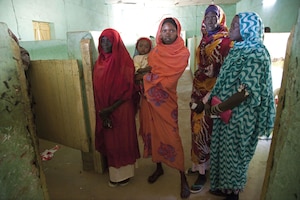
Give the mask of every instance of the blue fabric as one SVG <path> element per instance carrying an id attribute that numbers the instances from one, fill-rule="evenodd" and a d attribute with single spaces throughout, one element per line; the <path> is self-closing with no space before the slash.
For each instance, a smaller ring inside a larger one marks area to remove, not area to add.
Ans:
<path id="1" fill-rule="evenodd" d="M 214 119 L 213 131 L 211 145 L 211 167 L 210 174 L 212 190 L 223 189 L 237 192 L 244 189 L 247 179 L 247 172 L 250 161 L 254 154 L 258 140 L 258 136 L 263 135 L 269 135 L 273 128 L 275 117 L 275 108 L 272 85 L 271 70 L 271 60 L 268 51 L 262 42 L 262 35 L 263 25 L 259 16 L 251 12 L 238 14 L 240 21 L 240 32 L 243 38 L 243 42 L 235 42 L 234 46 L 230 51 L 223 64 L 218 78 L 210 96 L 218 96 L 222 102 L 226 100 L 238 91 L 238 89 L 241 85 L 245 85 L 249 95 L 247 99 L 238 106 L 232 109 L 232 117 L 227 125 L 219 119 Z"/>
<path id="2" fill-rule="evenodd" d="M 243 41 L 241 42 L 236 42 L 235 45 L 236 48 L 250 47 L 254 47 L 259 46 L 263 43 L 263 40 L 264 26 L 261 19 L 256 13 L 252 12 L 244 12 L 238 14 L 239 18 L 240 26 L 240 31 Z"/>
<path id="3" fill-rule="evenodd" d="M 219 32 L 221 28 L 219 25 L 214 31 L 208 31 L 208 36 L 214 35 L 215 34 Z"/>
<path id="4" fill-rule="evenodd" d="M 217 14 L 218 18 L 220 17 L 220 13 L 219 8 L 215 5 L 211 4 L 213 5 L 209 5 L 205 11 L 205 14 L 206 16 L 208 12 L 213 12 Z"/>

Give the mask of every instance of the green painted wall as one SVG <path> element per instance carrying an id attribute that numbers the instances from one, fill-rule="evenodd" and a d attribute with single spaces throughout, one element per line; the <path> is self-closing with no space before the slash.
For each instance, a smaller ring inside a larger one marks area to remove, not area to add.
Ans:
<path id="1" fill-rule="evenodd" d="M 34 40 L 33 28 L 32 21 L 50 22 L 53 29 L 53 39 L 66 39 L 66 33 L 73 31 L 98 30 L 109 25 L 107 10 L 104 4 L 104 0 L 53 0 L 49 1 L 45 0 L 25 0 L 27 1 L 19 0 L 0 0 L 0 21 L 6 23 L 8 26 L 21 40 L 28 41 Z"/>
<path id="2" fill-rule="evenodd" d="M 31 60 L 39 60 L 58 59 L 68 59 L 68 53 L 67 49 L 66 40 L 48 40 L 44 41 L 20 41 L 20 45 L 30 52 L 30 56 Z"/>
<path id="3" fill-rule="evenodd" d="M 290 46 L 291 50 L 290 50 L 286 60 L 289 60 L 289 64 L 285 66 L 281 90 L 279 96 L 280 103 L 279 108 L 282 111 L 276 117 L 276 122 L 274 130 L 274 136 L 270 152 L 271 157 L 268 162 L 267 171 L 270 170 L 269 176 L 265 177 L 269 182 L 266 188 L 265 200 L 295 200 L 300 198 L 300 165 L 299 161 L 300 155 L 300 136 L 299 132 L 300 128 L 300 96 L 299 98 L 300 90 L 300 76 L 299 78 L 300 70 L 299 64 L 300 46 L 299 47 L 300 39 L 300 8 L 299 10 L 299 16 L 296 25 L 294 35 L 294 39 Z M 274 148 L 274 151 L 271 151 Z"/>
<path id="4" fill-rule="evenodd" d="M 49 55 L 49 58 L 56 57 L 59 51 L 63 53 L 58 58 L 64 57 L 66 53 L 64 51 L 65 48 L 59 49 L 59 40 L 67 40 L 67 32 L 84 31 L 100 31 L 109 27 L 114 28 L 119 31 L 130 54 L 133 55 L 136 40 L 142 36 L 155 36 L 160 20 L 167 16 L 173 16 L 179 19 L 182 26 L 182 30 L 186 30 L 186 39 L 195 35 L 200 35 L 200 27 L 203 17 L 207 5 L 195 6 L 153 5 L 138 4 L 136 5 L 117 4 L 109 5 L 105 4 L 103 0 L 89 0 L 85 1 L 79 0 L 52 0 L 51 2 L 43 0 L 39 1 L 31 0 L 24 1 L 22 0 L 0 0 L 0 22 L 5 22 L 20 40 L 22 45 L 29 50 L 33 59 L 43 59 Z M 41 43 L 37 42 L 23 44 L 22 42 L 33 41 L 34 37 L 32 21 L 36 21 L 49 22 L 51 26 L 52 31 L 51 35 L 53 39 L 58 41 L 48 43 L 46 42 Z M 221 5 L 227 16 L 227 24 L 229 25 L 235 13 L 236 7 L 232 4 Z M 48 54 L 44 54 L 44 47 L 50 44 Z"/>
<path id="5" fill-rule="evenodd" d="M 194 35 L 199 35 L 199 28 L 203 17 L 203 13 L 207 5 L 191 6 L 160 5 L 142 4 L 133 5 L 119 4 L 107 5 L 104 0 L 54 0 L 50 1 L 42 0 L 38 1 L 34 0 L 29 0 L 25 1 L 21 0 L 0 0 L 0 21 L 5 22 L 21 40 L 29 41 L 34 39 L 33 32 L 32 21 L 42 21 L 51 23 L 53 30 L 53 39 L 66 39 L 66 33 L 74 31 L 100 31 L 108 27 L 115 28 L 124 34 L 127 44 L 134 43 L 138 36 L 142 36 L 155 35 L 158 23 L 164 16 L 175 16 L 181 21 L 182 27 L 187 33 L 187 37 L 191 37 Z M 266 26 L 270 26 L 273 32 L 290 32 L 292 25 L 296 23 L 297 11 L 300 5 L 300 0 L 277 0 L 273 7 L 265 7 L 261 0 L 241 0 L 237 5 L 231 4 L 227 4 L 221 5 L 227 15 L 227 24 L 229 26 L 233 16 L 236 12 L 245 11 L 254 11 L 260 14 Z"/>
<path id="6" fill-rule="evenodd" d="M 298 14 L 298 10 L 300 7 L 300 1 L 298 0 L 273 0 L 275 3 L 271 6 L 267 6 L 267 4 L 262 2 L 264 1 L 262 0 L 242 0 L 237 4 L 236 8 L 237 12 L 252 11 L 257 12 L 261 17 L 265 26 L 267 26 L 271 27 L 271 31 L 274 32 L 290 32 L 292 28 L 296 23 Z"/>
<path id="7" fill-rule="evenodd" d="M 141 36 L 155 35 L 159 21 L 166 16 L 175 16 L 180 20 L 182 27 L 186 32 L 187 38 L 200 34 L 200 26 L 206 6 L 188 6 L 182 7 L 158 5 L 154 6 L 112 5 L 106 5 L 103 0 L 54 0 L 50 1 L 42 0 L 13 0 L 0 0 L 0 22 L 5 22 L 12 31 L 21 39 L 20 44 L 30 51 L 32 60 L 45 59 L 64 59 L 69 57 L 67 48 L 73 48 L 67 45 L 67 33 L 79 31 L 100 31 L 108 27 L 116 28 L 120 33 L 128 50 L 132 55 L 136 39 Z M 2 98 L 3 91 L 7 91 L 13 98 L 14 102 L 8 102 L 0 99 L 0 110 L 1 114 L 0 135 L 1 139 L 0 152 L 0 192 L 0 199 L 6 199 L 22 192 L 24 199 L 30 199 L 29 193 L 38 200 L 42 195 L 38 179 L 32 171 L 35 167 L 30 161 L 34 160 L 34 154 L 25 124 L 22 104 L 14 105 L 16 99 L 21 101 L 20 96 L 13 90 L 8 91 L 3 81 L 10 80 L 9 85 L 19 85 L 15 69 L 16 65 L 11 59 L 11 53 L 9 49 L 1 47 L 8 44 L 9 40 L 5 30 L 0 28 L 0 60 L 0 89 Z M 281 140 L 275 154 L 274 166 L 271 176 L 270 187 L 268 191 L 268 199 L 299 199 L 299 189 L 296 193 L 293 188 L 300 188 L 299 179 L 299 133 L 299 115 L 295 111 L 299 110 L 298 96 L 299 90 L 299 69 L 296 55 L 299 55 L 299 27 L 297 43 L 293 48 L 293 62 L 291 68 L 289 89 L 283 117 L 282 125 L 287 125 L 279 132 Z M 297 16 L 300 5 L 300 0 L 277 0 L 272 8 L 263 8 L 261 0 L 241 0 L 237 5 L 221 5 L 227 15 L 227 23 L 229 27 L 233 17 L 237 12 L 248 11 L 255 11 L 261 16 L 265 25 L 271 27 L 273 32 L 289 32 L 296 23 Z M 33 41 L 33 28 L 31 23 L 35 21 L 51 22 L 53 41 Z M 5 117 L 1 117 L 8 109 L 14 110 Z"/>
<path id="8" fill-rule="evenodd" d="M 66 54 L 63 40 L 67 40 L 67 32 L 84 31 L 100 31 L 109 27 L 114 28 L 119 31 L 130 54 L 133 55 L 135 43 L 138 38 L 142 36 L 155 36 L 159 22 L 163 18 L 169 16 L 173 16 L 179 19 L 182 26 L 182 30 L 186 30 L 186 38 L 200 35 L 200 25 L 202 21 L 205 9 L 208 5 L 188 6 L 180 6 L 160 4 L 138 4 L 134 5 L 126 4 L 115 4 L 111 5 L 105 4 L 105 0 L 54 0 L 50 1 L 42 0 L 38 1 L 34 0 L 13 0 L 0 0 L 0 22 L 6 23 L 11 30 L 19 37 L 21 42 L 34 40 L 32 21 L 50 22 L 52 31 L 52 39 L 57 40 L 56 42 L 30 43 L 23 44 L 29 51 L 34 59 L 43 59 L 48 57 L 65 58 Z M 227 26 L 229 27 L 233 17 L 237 12 L 246 11 L 255 11 L 261 16 L 265 25 L 272 27 L 272 32 L 289 32 L 296 21 L 297 11 L 300 5 L 300 0 L 277 0 L 273 7 L 263 7 L 262 0 L 242 0 L 236 4 L 225 4 L 221 5 L 227 16 Z M 46 48 L 49 44 L 49 51 L 45 54 Z"/>
<path id="9" fill-rule="evenodd" d="M 200 27 L 203 17 L 205 9 L 208 5 L 188 6 L 180 6 L 161 4 L 138 4 L 134 5 L 126 4 L 115 4 L 109 5 L 105 3 L 105 0 L 54 0 L 50 1 L 42 0 L 38 1 L 34 0 L 13 0 L 0 0 L 0 22 L 5 22 L 15 34 L 19 37 L 21 42 L 34 40 L 32 21 L 50 22 L 52 33 L 52 39 L 57 40 L 55 43 L 27 43 L 22 45 L 28 48 L 34 59 L 40 59 L 56 57 L 59 51 L 60 53 L 57 58 L 64 58 L 66 54 L 65 47 L 61 46 L 67 38 L 67 32 L 84 31 L 100 31 L 109 27 L 114 28 L 119 31 L 130 54 L 133 55 L 135 43 L 138 38 L 142 36 L 155 36 L 158 25 L 162 18 L 169 16 L 173 16 L 179 19 L 182 26 L 182 30 L 186 31 L 186 39 L 191 37 L 200 35 Z M 263 7 L 262 0 L 242 0 L 236 4 L 225 4 L 221 5 L 227 16 L 227 26 L 230 26 L 232 18 L 237 12 L 246 11 L 255 11 L 261 16 L 265 25 L 271 27 L 273 32 L 289 32 L 296 21 L 297 11 L 300 5 L 300 0 L 277 0 L 273 7 Z M 44 55 L 44 47 L 50 44 L 48 53 Z"/>
<path id="10" fill-rule="evenodd" d="M 44 199 L 44 195 L 42 187 L 42 182 L 40 178 L 43 177 L 40 166 L 41 163 L 36 156 L 39 155 L 36 151 L 36 141 L 33 140 L 34 133 L 30 133 L 28 118 L 28 107 L 26 111 L 26 101 L 22 93 L 23 92 L 20 80 L 23 74 L 23 82 L 25 79 L 25 75 L 21 65 L 20 55 L 20 51 L 17 45 L 8 34 L 6 24 L 0 23 L 0 92 L 0 175 L 0 199 L 27 199 L 33 199 L 35 200 Z"/>

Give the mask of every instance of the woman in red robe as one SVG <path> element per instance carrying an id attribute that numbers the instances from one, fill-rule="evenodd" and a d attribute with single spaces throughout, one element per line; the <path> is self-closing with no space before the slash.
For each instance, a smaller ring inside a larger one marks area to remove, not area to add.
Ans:
<path id="1" fill-rule="evenodd" d="M 133 61 L 128 52 L 118 32 L 113 29 L 105 29 L 100 36 L 98 49 L 99 55 L 94 67 L 93 76 L 94 96 L 95 100 L 96 118 L 95 144 L 96 150 L 106 157 L 109 169 L 109 175 L 110 179 L 109 184 L 112 188 L 118 185 L 126 185 L 132 176 L 134 176 L 134 165 L 136 161 L 140 156 L 139 152 L 135 119 L 135 107 L 133 97 L 136 93 L 134 89 L 134 76 L 135 70 Z"/>

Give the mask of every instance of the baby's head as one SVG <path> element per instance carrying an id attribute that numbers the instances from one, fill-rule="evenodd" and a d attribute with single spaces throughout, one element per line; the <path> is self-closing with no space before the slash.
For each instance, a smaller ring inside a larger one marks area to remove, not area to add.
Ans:
<path id="1" fill-rule="evenodd" d="M 139 38 L 137 41 L 136 46 L 136 50 L 137 50 L 139 55 L 144 55 L 149 53 L 152 47 L 152 43 L 150 39 L 142 37 L 143 38 Z"/>

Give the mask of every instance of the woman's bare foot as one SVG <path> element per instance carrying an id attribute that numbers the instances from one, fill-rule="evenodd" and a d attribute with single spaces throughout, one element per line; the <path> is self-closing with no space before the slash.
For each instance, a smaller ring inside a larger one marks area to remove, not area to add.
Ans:
<path id="1" fill-rule="evenodd" d="M 161 163 L 157 163 L 157 167 L 155 171 L 152 175 L 148 177 L 148 181 L 149 183 L 153 183 L 156 182 L 156 181 L 160 176 L 164 174 L 164 173 Z"/>
<path id="2" fill-rule="evenodd" d="M 181 181 L 181 194 L 180 192 L 181 198 L 188 198 L 190 195 L 190 191 L 188 183 L 186 179 L 186 177 L 183 171 L 180 171 Z"/>

